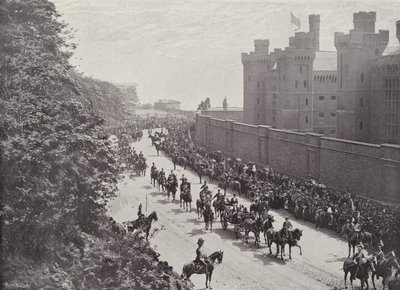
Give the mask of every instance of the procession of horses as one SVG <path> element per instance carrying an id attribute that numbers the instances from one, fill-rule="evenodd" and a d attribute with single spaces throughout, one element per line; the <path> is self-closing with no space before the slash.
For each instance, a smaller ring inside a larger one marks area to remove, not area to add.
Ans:
<path id="1" fill-rule="evenodd" d="M 275 173 L 268 167 L 260 168 L 252 162 L 245 162 L 238 158 L 227 158 L 219 151 L 209 152 L 203 147 L 196 145 L 191 139 L 188 122 L 182 119 L 171 118 L 163 122 L 162 131 L 148 129 L 148 135 L 159 156 L 160 150 L 173 161 L 175 171 L 177 165 L 193 170 L 198 176 L 202 187 L 196 199 L 196 210 L 198 218 L 204 220 L 205 229 L 212 232 L 214 222 L 218 219 L 222 229 L 227 231 L 230 223 L 237 239 L 242 238 L 248 243 L 250 232 L 254 237 L 254 245 L 259 248 L 262 236 L 272 256 L 272 245 L 276 246 L 275 256 L 283 260 L 286 254 L 285 249 L 288 245 L 288 258 L 292 258 L 291 253 L 292 247 L 298 247 L 302 256 L 302 249 L 299 243 L 303 234 L 303 230 L 292 227 L 288 217 L 283 226 L 274 226 L 275 220 L 270 208 L 284 208 L 293 214 L 295 218 L 308 220 L 315 223 L 316 227 L 326 227 L 346 237 L 349 247 L 348 257 L 343 264 L 345 287 L 348 274 L 353 289 L 353 281 L 358 278 L 361 282 L 361 289 L 367 285 L 370 276 L 375 287 L 374 278 L 382 277 L 382 284 L 391 290 L 400 288 L 400 268 L 393 250 L 384 255 L 373 252 L 377 245 L 383 245 L 382 240 L 393 246 L 384 234 L 378 236 L 366 230 L 373 228 L 374 224 L 369 219 L 364 219 L 354 205 L 355 196 L 344 195 L 338 202 L 342 210 L 351 208 L 351 218 L 344 219 L 344 212 L 340 216 L 337 204 L 329 203 L 327 208 L 320 206 L 326 202 L 326 189 L 324 185 L 314 180 L 300 183 L 288 177 Z M 177 202 L 176 195 L 179 189 L 179 205 L 183 210 L 191 212 L 192 197 L 191 182 L 183 175 L 179 180 L 172 170 L 169 174 L 153 163 L 150 170 L 150 183 L 161 193 L 165 193 L 171 202 Z M 124 226 L 129 231 L 142 228 L 148 238 L 152 220 L 158 220 L 155 212 L 145 218 L 140 211 L 138 220 L 126 222 Z M 144 170 L 136 173 L 144 175 L 148 166 L 143 155 L 135 153 L 131 154 L 137 157 L 127 161 L 127 165 L 134 160 L 134 165 L 144 161 Z M 206 266 L 196 272 L 194 267 L 186 267 L 185 277 L 189 278 L 192 273 L 206 274 L 206 280 L 211 279 Z M 247 197 L 251 202 L 249 209 L 237 202 L 236 194 Z M 218 184 L 218 191 L 214 196 L 204 179 L 205 177 Z M 235 192 L 231 200 L 227 198 L 227 188 Z M 310 199 L 307 195 L 301 194 L 301 190 L 311 192 L 314 200 Z M 330 199 L 338 199 L 333 194 Z"/>

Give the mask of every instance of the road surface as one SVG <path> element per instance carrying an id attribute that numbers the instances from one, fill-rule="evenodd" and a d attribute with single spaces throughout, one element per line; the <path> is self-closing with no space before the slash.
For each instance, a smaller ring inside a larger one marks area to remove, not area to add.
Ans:
<path id="1" fill-rule="evenodd" d="M 254 238 L 251 233 L 248 245 L 241 239 L 236 239 L 232 225 L 228 224 L 228 229 L 224 232 L 218 220 L 214 220 L 213 232 L 206 231 L 202 220 L 198 220 L 194 202 L 192 212 L 187 212 L 179 207 L 179 203 L 175 204 L 167 200 L 167 196 L 161 193 L 150 184 L 149 169 L 145 177 L 130 176 L 126 175 L 124 180 L 119 184 L 120 196 L 111 202 L 109 212 L 117 222 L 136 219 L 139 202 L 143 204 L 143 211 L 146 211 L 146 197 L 147 199 L 147 214 L 153 211 L 157 212 L 159 220 L 152 225 L 157 231 L 151 241 L 151 245 L 161 254 L 160 259 L 167 260 L 180 275 L 184 263 L 191 261 L 195 258 L 196 245 L 198 238 L 202 237 L 205 241 L 205 249 L 207 254 L 220 250 L 224 251 L 223 262 L 214 269 L 211 286 L 215 289 L 313 289 L 317 290 L 326 289 L 344 289 L 342 265 L 348 250 L 347 243 L 328 230 L 316 230 L 314 225 L 310 223 L 293 219 L 285 210 L 271 211 L 275 218 L 274 228 L 281 229 L 285 216 L 289 216 L 294 228 L 299 228 L 303 230 L 303 235 L 300 242 L 304 253 L 301 257 L 297 248 L 292 249 L 292 261 L 286 256 L 284 261 L 268 255 L 268 250 L 262 237 L 259 250 L 254 247 Z M 167 176 L 173 168 L 172 162 L 160 152 L 159 156 L 144 132 L 144 139 L 133 144 L 137 152 L 142 151 L 148 161 L 150 167 L 153 161 L 158 169 L 163 168 Z M 179 179 L 183 173 L 192 184 L 192 196 L 194 201 L 198 198 L 200 187 L 199 179 L 197 175 L 178 166 L 175 172 Z M 195 289 L 205 289 L 205 275 L 192 275 L 191 280 L 195 285 Z M 249 207 L 250 201 L 239 197 L 239 203 Z M 217 185 L 209 185 L 212 191 L 216 193 Z M 360 282 L 356 280 L 353 285 L 359 286 Z M 226 196 L 230 197 L 232 193 L 228 192 Z M 273 252 L 277 251 L 273 244 Z M 381 285 L 381 279 L 377 284 Z"/>

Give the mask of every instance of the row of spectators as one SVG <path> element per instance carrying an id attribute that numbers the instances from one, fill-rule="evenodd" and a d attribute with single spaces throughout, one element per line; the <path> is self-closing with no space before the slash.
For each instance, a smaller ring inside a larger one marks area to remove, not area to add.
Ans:
<path id="1" fill-rule="evenodd" d="M 199 146 L 192 141 L 189 128 L 193 128 L 193 122 L 183 119 L 170 117 L 163 120 L 163 126 L 167 128 L 169 133 L 163 146 L 167 153 L 176 160 L 180 160 L 193 169 L 200 175 L 207 173 L 211 178 L 219 181 L 226 186 L 240 183 L 239 192 L 254 197 L 262 195 L 269 195 L 272 207 L 282 207 L 290 211 L 297 217 L 313 222 L 318 226 L 325 226 L 339 233 L 346 220 L 352 221 L 355 226 L 361 226 L 361 230 L 371 232 L 375 241 L 383 240 L 386 250 L 400 250 L 400 213 L 399 206 L 377 202 L 355 194 L 339 192 L 328 188 L 312 180 L 305 181 L 296 179 L 275 172 L 269 167 L 259 168 L 253 164 L 249 164 L 237 159 L 231 159 L 224 156 L 219 152 L 207 152 L 204 147 Z"/>

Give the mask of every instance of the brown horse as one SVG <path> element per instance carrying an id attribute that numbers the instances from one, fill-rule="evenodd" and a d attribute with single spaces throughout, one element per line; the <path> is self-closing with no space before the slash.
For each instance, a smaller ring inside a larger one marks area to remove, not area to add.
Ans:
<path id="1" fill-rule="evenodd" d="M 214 214 L 212 210 L 211 205 L 208 203 L 206 203 L 204 208 L 203 215 L 205 224 L 205 228 L 207 231 L 210 227 L 210 231 L 212 232 L 212 225 Z"/>
<path id="2" fill-rule="evenodd" d="M 262 229 L 263 225 L 263 221 L 261 217 L 259 217 L 255 220 L 251 219 L 246 219 L 243 223 L 243 227 L 245 230 L 245 239 L 246 243 L 248 243 L 249 235 L 250 232 L 254 232 L 253 233 L 255 237 L 255 245 L 258 249 L 260 241 L 260 233 Z"/>
<path id="3" fill-rule="evenodd" d="M 146 240 L 148 241 L 149 234 L 151 227 L 153 221 L 157 221 L 158 220 L 157 213 L 154 211 L 146 217 L 142 219 L 138 219 L 134 221 L 131 221 L 123 222 L 123 225 L 127 225 L 127 228 L 128 232 L 132 232 L 136 230 L 137 229 L 139 229 L 146 233 Z"/>
<path id="4" fill-rule="evenodd" d="M 349 272 L 350 274 L 350 281 L 352 289 L 353 289 L 353 280 L 358 279 L 361 281 L 361 290 L 364 288 L 364 282 L 366 285 L 368 290 L 369 287 L 368 282 L 369 275 L 369 271 L 375 272 L 375 268 L 373 264 L 373 259 L 369 259 L 363 258 L 362 262 L 358 264 L 351 259 L 352 258 L 347 258 L 344 262 L 343 266 L 344 276 L 345 289 L 347 289 L 347 276 Z"/>
<path id="5" fill-rule="evenodd" d="M 269 248 L 270 255 L 272 254 L 271 247 L 274 242 L 276 245 L 276 252 L 275 256 L 276 258 L 279 253 L 279 248 L 281 248 L 281 258 L 283 261 L 283 250 L 284 246 L 287 242 L 287 238 L 284 234 L 283 236 L 280 231 L 276 231 L 271 228 L 268 230 L 267 231 L 267 244 Z"/>
<path id="6" fill-rule="evenodd" d="M 388 277 L 392 276 L 392 269 L 396 269 L 399 270 L 400 268 L 399 264 L 397 260 L 394 256 L 390 257 L 381 261 L 377 261 L 375 256 L 374 265 L 375 263 L 375 270 L 372 274 L 372 282 L 375 289 L 376 289 L 375 282 L 375 276 L 378 280 L 380 276 L 381 277 L 383 278 L 382 285 L 383 283 L 383 289 L 385 288 L 385 284 Z"/>
<path id="7" fill-rule="evenodd" d="M 291 259 L 291 248 L 294 247 L 298 247 L 300 250 L 300 255 L 302 255 L 302 249 L 300 245 L 297 243 L 299 242 L 302 235 L 302 230 L 296 228 L 289 233 L 288 238 L 286 243 L 289 245 L 289 259 Z M 285 243 L 282 247 L 282 251 L 285 252 Z"/>
<path id="8" fill-rule="evenodd" d="M 214 265 L 217 261 L 218 264 L 222 263 L 223 257 L 223 251 L 217 251 L 209 255 L 207 260 L 206 265 L 196 265 L 196 262 L 190 262 L 184 265 L 183 268 L 181 277 L 184 279 L 190 279 L 190 277 L 194 274 L 206 274 L 206 288 L 210 287 L 211 290 L 211 280 L 213 271 L 215 267 Z"/>

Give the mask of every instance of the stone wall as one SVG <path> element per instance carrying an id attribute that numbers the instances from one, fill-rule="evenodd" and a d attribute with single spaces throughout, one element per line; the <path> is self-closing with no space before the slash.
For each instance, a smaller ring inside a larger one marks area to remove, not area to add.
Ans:
<path id="1" fill-rule="evenodd" d="M 274 170 L 288 175 L 304 179 L 319 179 L 329 187 L 337 190 L 354 192 L 370 198 L 399 203 L 400 199 L 400 146 L 386 144 L 378 145 L 330 138 L 314 133 L 298 133 L 275 129 L 267 126 L 258 126 L 239 123 L 229 120 L 222 120 L 214 119 L 208 116 L 196 115 L 196 142 L 201 145 L 211 150 L 220 150 L 228 156 L 241 158 L 248 161 L 253 161 L 260 165 L 270 165 Z"/>

